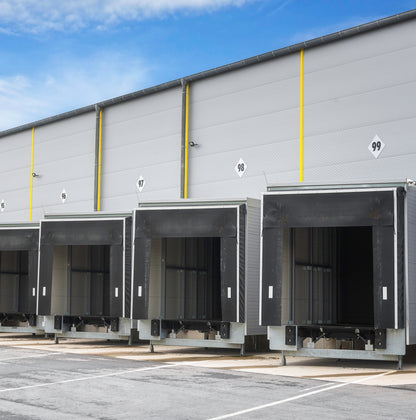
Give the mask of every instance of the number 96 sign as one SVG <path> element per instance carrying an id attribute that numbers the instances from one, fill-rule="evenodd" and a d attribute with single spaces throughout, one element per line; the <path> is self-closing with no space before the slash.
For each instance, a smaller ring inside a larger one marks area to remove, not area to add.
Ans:
<path id="1" fill-rule="evenodd" d="M 384 149 L 385 145 L 381 139 L 380 139 L 377 134 L 373 139 L 371 143 L 369 144 L 368 149 L 373 155 L 375 158 L 379 158 L 378 157 L 382 151 Z"/>

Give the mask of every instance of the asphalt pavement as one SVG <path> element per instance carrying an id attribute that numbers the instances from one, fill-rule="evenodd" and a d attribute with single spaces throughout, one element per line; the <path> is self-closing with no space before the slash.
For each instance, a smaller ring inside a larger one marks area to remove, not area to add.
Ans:
<path id="1" fill-rule="evenodd" d="M 259 418 L 266 419 L 321 418 L 331 419 L 374 418 L 414 419 L 416 415 L 416 366 L 412 357 L 406 358 L 403 371 L 396 371 L 396 363 L 322 359 L 288 358 L 286 366 L 281 366 L 279 353 L 258 353 L 240 357 L 237 351 L 155 346 L 155 353 L 150 353 L 147 344 L 129 346 L 124 343 L 87 340 L 61 340 L 59 345 L 42 337 L 0 335 L 0 419 L 182 419 Z"/>

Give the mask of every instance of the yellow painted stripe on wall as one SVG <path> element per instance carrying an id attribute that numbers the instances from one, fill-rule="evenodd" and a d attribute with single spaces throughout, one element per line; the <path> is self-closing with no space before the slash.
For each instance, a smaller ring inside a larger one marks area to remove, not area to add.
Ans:
<path id="1" fill-rule="evenodd" d="M 300 56 L 300 182 L 304 182 L 304 49 L 301 49 Z"/>
<path id="2" fill-rule="evenodd" d="M 35 127 L 33 127 L 32 130 L 32 144 L 31 163 L 31 170 L 30 177 L 31 175 L 30 192 L 30 210 L 29 221 L 32 221 L 32 217 L 33 197 L 33 183 L 34 175 L 33 177 L 34 169 L 34 141 L 35 131 Z"/>
<path id="3" fill-rule="evenodd" d="M 189 82 L 186 87 L 186 103 L 185 126 L 185 164 L 184 187 L 184 198 L 187 199 L 188 197 L 188 179 L 189 157 Z"/>
<path id="4" fill-rule="evenodd" d="M 97 204 L 97 211 L 101 211 L 101 181 L 102 161 L 102 127 L 103 113 L 103 109 L 100 109 L 99 133 L 99 155 L 98 176 L 98 183 Z"/>

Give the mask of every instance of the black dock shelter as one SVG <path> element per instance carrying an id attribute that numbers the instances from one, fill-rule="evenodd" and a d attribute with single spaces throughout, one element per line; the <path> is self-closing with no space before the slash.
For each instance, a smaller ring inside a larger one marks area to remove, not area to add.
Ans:
<path id="1" fill-rule="evenodd" d="M 407 345 L 416 344 L 416 271 L 416 189 L 413 182 L 396 183 L 285 187 L 271 187 L 263 197 L 262 241 L 261 324 L 267 326 L 271 349 L 281 350 L 290 355 L 363 359 L 397 360 L 401 363 Z"/>
<path id="2" fill-rule="evenodd" d="M 38 262 L 39 224 L 11 224 L 9 225 L 0 225 L 0 332 L 15 332 L 32 333 L 41 332 L 42 327 L 36 316 L 37 282 Z"/>
<path id="3" fill-rule="evenodd" d="M 55 334 L 56 340 L 60 337 L 84 337 L 114 339 L 130 339 L 131 325 L 130 315 L 131 243 L 131 215 L 84 214 L 77 216 L 49 216 L 41 222 L 40 231 L 39 289 L 38 314 L 45 317 L 45 332 Z"/>
<path id="4" fill-rule="evenodd" d="M 139 338 L 150 340 L 152 350 L 154 344 L 164 344 L 209 347 L 227 347 L 244 349 L 245 337 L 265 334 L 265 329 L 259 326 L 258 319 L 259 240 L 260 204 L 258 200 L 247 200 L 215 202 L 209 201 L 185 200 L 180 202 L 158 203 L 146 203 L 134 211 L 133 220 L 134 242 L 133 248 L 132 315 L 135 320 L 139 320 Z"/>

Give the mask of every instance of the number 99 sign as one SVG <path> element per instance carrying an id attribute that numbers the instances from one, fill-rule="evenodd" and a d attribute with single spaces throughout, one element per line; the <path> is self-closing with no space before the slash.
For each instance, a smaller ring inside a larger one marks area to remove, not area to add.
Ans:
<path id="1" fill-rule="evenodd" d="M 385 145 L 381 139 L 376 135 L 371 142 L 368 147 L 368 149 L 372 154 L 375 158 L 379 158 L 378 157 L 382 151 L 384 149 Z"/>

